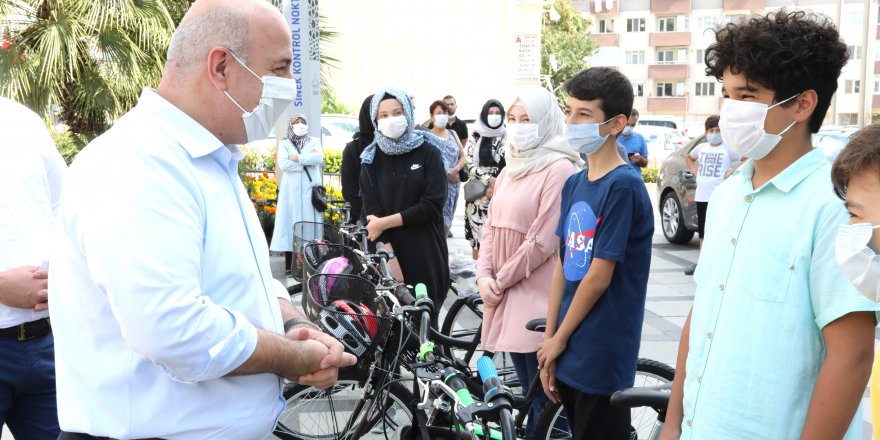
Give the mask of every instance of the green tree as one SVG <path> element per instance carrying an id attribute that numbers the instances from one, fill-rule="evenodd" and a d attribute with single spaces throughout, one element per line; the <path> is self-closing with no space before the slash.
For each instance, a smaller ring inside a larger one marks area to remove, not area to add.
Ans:
<path id="1" fill-rule="evenodd" d="M 554 93 L 564 106 L 566 96 L 562 87 L 566 81 L 587 66 L 585 59 L 594 53 L 596 45 L 589 31 L 589 21 L 583 18 L 580 13 L 571 6 L 571 2 L 567 0 L 555 0 L 552 5 L 546 6 L 543 13 L 543 19 L 541 57 L 541 70 L 546 87 Z"/>
<path id="2" fill-rule="evenodd" d="M 0 0 L 0 25 L 18 29 L 6 50 L 0 50 L 0 95 L 21 102 L 41 114 L 48 114 L 53 104 L 61 109 L 60 117 L 73 133 L 93 136 L 106 130 L 110 121 L 120 116 L 135 104 L 143 86 L 156 86 L 161 76 L 165 53 L 174 24 L 165 0 Z"/>

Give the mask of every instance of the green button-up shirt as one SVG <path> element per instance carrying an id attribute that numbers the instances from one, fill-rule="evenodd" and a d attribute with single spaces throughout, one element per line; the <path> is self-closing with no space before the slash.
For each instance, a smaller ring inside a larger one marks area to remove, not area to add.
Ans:
<path id="1" fill-rule="evenodd" d="M 825 356 L 823 327 L 850 312 L 878 310 L 878 306 L 861 296 L 843 276 L 835 261 L 834 250 L 838 226 L 849 219 L 843 204 L 833 193 L 830 178 L 830 164 L 820 151 L 811 151 L 760 188 L 753 188 L 754 161 L 747 162 L 715 191 L 710 200 L 706 224 L 706 234 L 695 278 L 697 286 L 692 313 L 683 406 L 682 440 L 723 439 L 797 439 L 802 431 L 815 382 Z M 858 414 L 845 439 L 861 439 L 861 418 Z"/>

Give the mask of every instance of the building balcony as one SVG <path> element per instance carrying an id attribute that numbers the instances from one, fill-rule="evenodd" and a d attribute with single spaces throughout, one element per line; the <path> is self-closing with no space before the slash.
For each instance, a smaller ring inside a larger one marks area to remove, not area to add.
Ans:
<path id="1" fill-rule="evenodd" d="M 872 109 L 875 111 L 880 110 L 880 94 L 874 94 L 872 97 Z"/>
<path id="2" fill-rule="evenodd" d="M 619 37 L 619 33 L 597 33 L 592 35 L 593 37 L 599 47 L 618 46 Z"/>
<path id="3" fill-rule="evenodd" d="M 653 114 L 687 113 L 687 97 L 681 96 L 683 97 L 654 97 L 648 98 L 648 113 Z"/>
<path id="4" fill-rule="evenodd" d="M 690 66 L 687 64 L 651 64 L 648 68 L 648 79 L 685 79 L 689 77 Z"/>
<path id="5" fill-rule="evenodd" d="M 724 10 L 761 10 L 765 8 L 766 0 L 723 0 L 722 4 Z"/>
<path id="6" fill-rule="evenodd" d="M 875 60 L 874 67 L 874 71 L 873 69 L 874 74 L 880 74 L 880 60 L 876 61 Z"/>
<path id="7" fill-rule="evenodd" d="M 619 4 L 621 0 L 588 0 L 590 13 L 595 14 L 619 14 Z"/>
<path id="8" fill-rule="evenodd" d="M 659 14 L 689 14 L 692 10 L 691 0 L 650 0 L 650 9 L 652 13 Z"/>
<path id="9" fill-rule="evenodd" d="M 691 41 L 691 32 L 651 32 L 649 35 L 649 45 L 654 47 L 669 46 L 689 46 Z"/>

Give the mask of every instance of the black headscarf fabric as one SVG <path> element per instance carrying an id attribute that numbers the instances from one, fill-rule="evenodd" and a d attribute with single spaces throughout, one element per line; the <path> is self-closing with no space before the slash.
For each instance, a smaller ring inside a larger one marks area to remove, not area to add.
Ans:
<path id="1" fill-rule="evenodd" d="M 359 132 L 354 134 L 353 139 L 358 141 L 361 151 L 373 142 L 374 138 L 375 128 L 370 116 L 371 102 L 374 95 L 369 95 L 363 102 L 359 115 Z"/>
<path id="2" fill-rule="evenodd" d="M 498 165 L 493 156 L 493 151 L 492 138 L 482 136 L 479 145 L 479 165 L 485 167 L 499 166 Z M 488 113 L 491 107 L 498 107 L 501 111 L 501 122 L 499 126 L 504 124 L 505 112 L 503 105 L 498 100 L 490 99 L 484 105 L 479 115 L 480 119 L 485 126 L 491 129 L 494 129 L 498 127 L 491 127 L 488 122 Z"/>

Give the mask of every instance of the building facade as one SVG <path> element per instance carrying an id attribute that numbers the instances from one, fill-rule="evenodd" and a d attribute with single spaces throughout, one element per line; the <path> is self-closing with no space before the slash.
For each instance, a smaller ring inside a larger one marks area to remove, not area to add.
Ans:
<path id="1" fill-rule="evenodd" d="M 719 113 L 722 96 L 720 83 L 705 74 L 704 51 L 714 40 L 713 29 L 720 25 L 742 19 L 753 13 L 763 13 L 782 8 L 808 10 L 826 15 L 838 24 L 842 37 L 850 48 L 851 56 L 839 79 L 838 91 L 826 118 L 826 124 L 857 125 L 858 119 L 861 69 L 866 69 L 866 111 L 869 124 L 871 114 L 880 113 L 880 28 L 877 2 L 873 0 L 573 0 L 573 5 L 591 20 L 593 35 L 599 47 L 589 61 L 589 65 L 614 67 L 631 79 L 636 97 L 634 106 L 644 114 L 662 114 L 678 116 L 688 125 L 701 123 L 707 116 Z M 868 20 L 868 59 L 862 62 L 865 20 Z M 871 1 L 868 17 L 864 13 L 865 1 Z"/>

